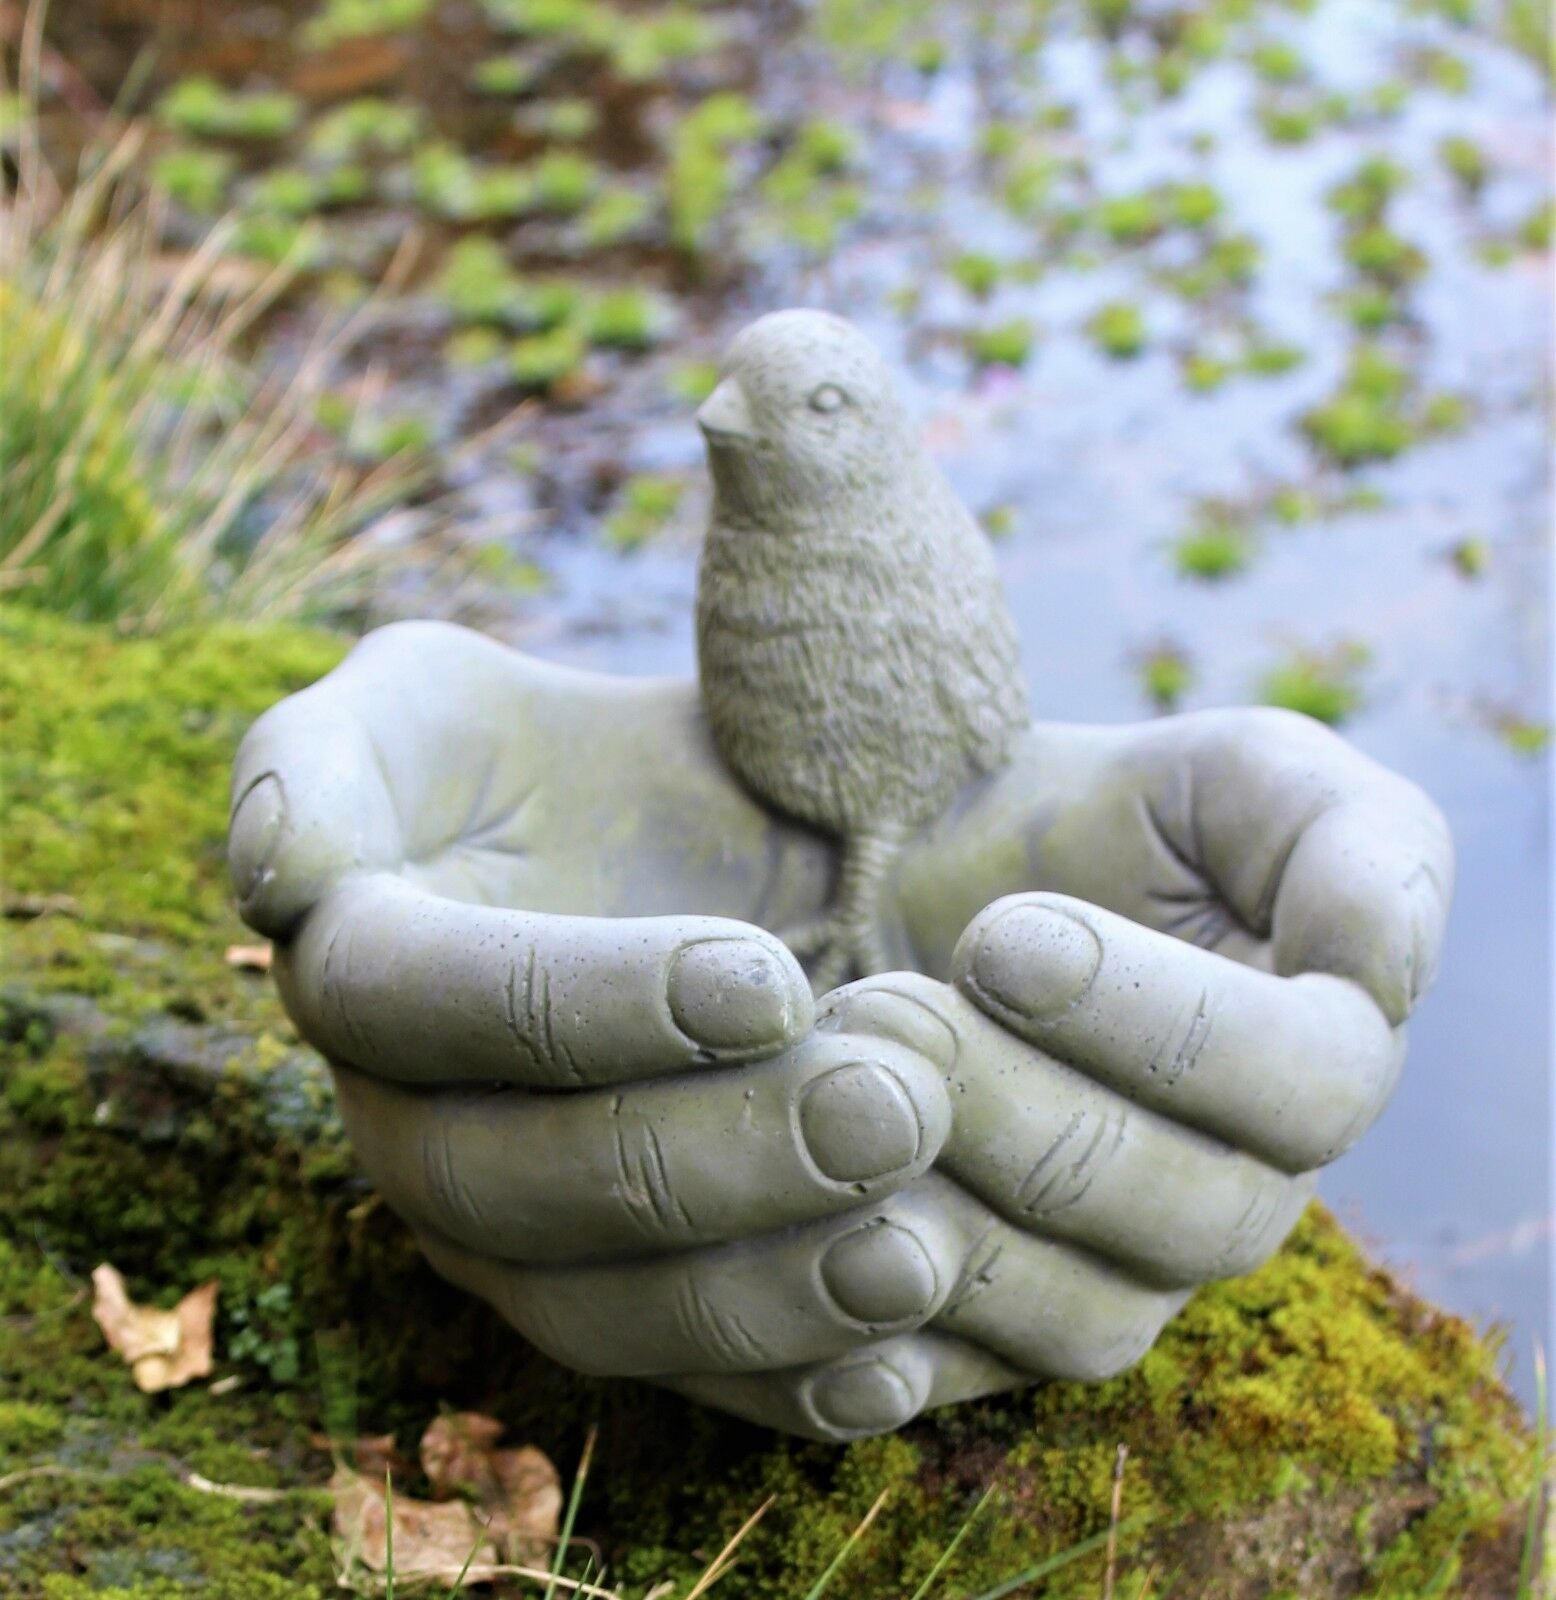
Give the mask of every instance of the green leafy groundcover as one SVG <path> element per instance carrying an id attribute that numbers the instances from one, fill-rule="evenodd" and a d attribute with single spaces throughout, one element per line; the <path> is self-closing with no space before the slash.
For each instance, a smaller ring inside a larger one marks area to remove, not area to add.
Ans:
<path id="1" fill-rule="evenodd" d="M 1103 1386 L 1053 1386 L 937 1414 L 894 1436 L 837 1449 L 777 1439 L 636 1386 L 575 1379 L 534 1355 L 481 1308 L 437 1284 L 353 1174 L 318 1068 L 296 1041 L 264 982 L 229 969 L 222 949 L 243 934 L 227 902 L 221 857 L 230 753 L 252 715 L 336 661 L 344 643 L 308 631 L 233 629 L 141 640 L 0 609 L 5 989 L 0 1041 L 0 1595 L 67 1600 L 310 1600 L 331 1588 L 321 1436 L 396 1430 L 409 1448 L 439 1404 L 491 1410 L 571 1473 L 591 1423 L 601 1435 L 580 1521 L 626 1594 L 696 1574 L 758 1503 L 777 1497 L 717 1592 L 734 1600 L 799 1600 L 884 1488 L 886 1505 L 828 1591 L 862 1600 L 906 1600 L 990 1484 L 996 1489 L 931 1593 L 965 1600 L 1106 1526 L 1117 1445 L 1129 1446 L 1119 1594 L 1153 1571 L 1152 1598 L 1449 1595 L 1504 1600 L 1515 1588 L 1520 1508 L 1536 1471 L 1531 1437 L 1500 1381 L 1497 1349 L 1372 1266 L 1319 1206 L 1263 1271 L 1201 1293 L 1136 1370 Z M 217 1376 L 239 1376 L 236 1389 L 141 1396 L 90 1320 L 85 1277 L 101 1258 L 121 1266 L 138 1297 L 169 1300 L 210 1275 L 221 1280 Z M 1019 1592 L 1061 1600 L 1100 1593 L 1100 1555 Z M 297 1492 L 255 1505 L 190 1488 L 189 1475 Z M 188 1063 L 193 1038 L 217 1058 Z"/>

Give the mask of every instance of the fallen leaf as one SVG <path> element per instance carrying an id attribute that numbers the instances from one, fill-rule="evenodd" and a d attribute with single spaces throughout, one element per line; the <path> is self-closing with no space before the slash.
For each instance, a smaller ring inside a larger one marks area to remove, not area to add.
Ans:
<path id="1" fill-rule="evenodd" d="M 503 1424 L 496 1419 L 475 1412 L 442 1414 L 426 1427 L 419 1446 L 420 1463 L 435 1496 L 443 1499 L 462 1494 L 489 1501 L 500 1489 L 492 1459 L 496 1442 L 503 1432 Z"/>
<path id="2" fill-rule="evenodd" d="M 148 1393 L 179 1387 L 210 1373 L 212 1365 L 213 1321 L 219 1285 L 214 1279 L 190 1292 L 171 1311 L 138 1305 L 130 1300 L 121 1274 L 107 1263 L 100 1264 L 91 1275 L 94 1288 L 93 1314 L 109 1345 L 130 1365 L 136 1386 Z"/>
<path id="3" fill-rule="evenodd" d="M 487 1527 L 507 1559 L 523 1563 L 544 1561 L 555 1544 L 563 1499 L 560 1478 L 546 1454 L 531 1446 L 502 1450 L 494 1448 L 504 1429 L 500 1421 L 477 1412 L 440 1415 L 424 1432 L 420 1446 L 421 1465 L 436 1496 L 462 1495 L 476 1499 L 484 1513 Z"/>
<path id="4" fill-rule="evenodd" d="M 432 1503 L 393 1496 L 393 1561 L 396 1580 L 417 1577 L 454 1583 L 463 1571 L 465 1583 L 488 1581 L 498 1563 L 498 1551 L 473 1508 L 463 1501 Z M 341 1567 L 349 1573 L 358 1563 L 379 1574 L 388 1570 L 390 1509 L 385 1486 L 342 1467 L 330 1479 L 329 1490 L 334 1498 L 333 1525 Z"/>
<path id="5" fill-rule="evenodd" d="M 509 1560 L 524 1564 L 548 1563 L 556 1545 L 563 1498 L 559 1476 L 550 1460 L 536 1447 L 526 1446 L 494 1453 L 493 1461 L 502 1490 L 502 1500 L 493 1510 L 488 1526 Z"/>
<path id="6" fill-rule="evenodd" d="M 232 945 L 226 948 L 224 959 L 229 966 L 243 971 L 267 972 L 271 969 L 273 957 L 273 947 L 268 943 L 252 945 Z"/>

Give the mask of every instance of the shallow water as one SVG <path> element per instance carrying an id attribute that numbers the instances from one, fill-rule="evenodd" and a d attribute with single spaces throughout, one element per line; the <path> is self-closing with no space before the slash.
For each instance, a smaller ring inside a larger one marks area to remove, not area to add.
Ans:
<path id="1" fill-rule="evenodd" d="M 776 236 L 754 249 L 732 292 L 681 294 L 677 337 L 656 355 L 606 363 L 602 389 L 580 409 L 546 408 L 532 425 L 524 470 L 494 450 L 459 480 L 463 509 L 550 576 L 542 597 L 487 602 L 486 626 L 548 657 L 624 673 L 690 673 L 695 541 L 703 506 L 700 447 L 686 400 L 671 398 L 665 373 L 689 355 L 708 357 L 746 316 L 783 303 L 821 303 L 864 323 L 907 374 L 928 440 L 971 506 L 1010 525 L 999 545 L 1039 715 L 1111 722 L 1149 714 L 1139 660 L 1167 644 L 1193 664 L 1184 707 L 1252 702 L 1273 665 L 1358 644 L 1370 651 L 1347 736 L 1424 786 L 1447 812 L 1460 850 L 1459 888 L 1438 986 L 1421 1007 L 1403 1085 L 1378 1127 L 1323 1179 L 1328 1201 L 1429 1295 L 1480 1320 L 1507 1323 L 1516 1383 L 1531 1395 L 1532 1348 L 1551 1331 L 1551 938 L 1549 761 L 1505 737 L 1550 723 L 1549 254 L 1519 249 L 1492 267 L 1481 246 L 1509 235 L 1547 194 L 1548 95 L 1539 73 L 1485 29 L 1463 30 L 1389 0 L 1325 0 L 1310 14 L 1262 3 L 1171 100 L 1112 75 L 1121 60 L 1141 64 L 1184 17 L 1152 4 L 1111 44 L 1060 5 L 1029 46 L 1030 7 L 939 5 L 945 62 L 925 75 L 879 51 L 848 67 L 804 25 L 766 11 L 755 95 L 775 117 L 826 115 L 853 132 L 862 213 L 819 258 Z M 1387 215 L 1430 261 L 1391 340 L 1424 392 L 1453 391 L 1470 400 L 1468 425 L 1350 474 L 1325 466 L 1303 439 L 1296 420 L 1335 389 L 1353 337 L 1330 300 L 1346 279 L 1339 222 L 1323 197 L 1366 156 L 1381 151 L 1412 175 Z M 1164 180 L 1211 182 L 1227 208 L 1221 231 L 1256 235 L 1264 254 L 1253 283 L 1194 303 L 1161 281 L 1195 246 L 1183 229 L 1130 249 L 1052 229 L 1058 213 Z M 1343 90 L 1359 105 L 1428 49 L 1450 50 L 1471 72 L 1467 93 L 1417 81 L 1376 115 L 1355 113 L 1302 144 L 1275 144 L 1260 130 L 1248 45 L 1261 38 L 1296 45 L 1313 81 L 1288 97 Z M 691 492 L 660 537 L 627 556 L 597 537 L 614 482 L 639 472 L 685 474 Z M 511 402 L 490 374 L 454 374 L 414 360 L 399 362 L 397 394 L 436 415 L 447 435 Z M 1060 165 L 1059 204 L 1022 217 L 1000 199 L 1000 165 L 979 151 L 994 122 L 1013 126 Z M 1188 393 L 1178 367 L 1185 350 L 1235 344 L 1244 323 L 1303 354 L 1283 376 L 1236 376 L 1212 394 Z M 1179 576 L 1171 549 L 1208 498 L 1256 545 L 1249 569 L 1213 584 Z M 1135 360 L 1106 359 L 1083 332 L 1096 307 L 1125 298 L 1143 311 L 1149 341 Z M 1037 340 L 1025 366 L 981 369 L 964 354 L 966 328 L 1030 318 Z M 1472 135 L 1494 172 L 1473 200 L 1456 191 L 1436 153 L 1444 134 Z M 1015 265 L 981 304 L 946 272 L 951 256 L 974 249 Z M 1291 527 L 1269 513 L 1276 490 L 1300 490 L 1325 510 Z M 1448 556 L 1465 539 L 1487 542 L 1485 573 L 1466 578 Z M 401 609 L 436 609 L 447 598 L 422 583 L 395 597 Z M 405 322 L 419 329 L 438 314 L 413 298 Z M 530 232 L 505 236 L 522 266 Z M 1358 484 L 1380 503 L 1355 505 Z"/>

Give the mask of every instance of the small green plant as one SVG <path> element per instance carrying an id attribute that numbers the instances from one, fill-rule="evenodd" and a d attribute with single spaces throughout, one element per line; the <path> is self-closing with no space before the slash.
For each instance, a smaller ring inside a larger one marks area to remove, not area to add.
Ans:
<path id="1" fill-rule="evenodd" d="M 520 388 L 531 391 L 546 391 L 582 367 L 587 354 L 587 343 L 582 333 L 575 327 L 564 325 L 520 338 L 511 347 L 509 353 L 509 371 L 514 381 Z"/>
<path id="2" fill-rule="evenodd" d="M 550 150 L 534 165 L 532 190 L 534 201 L 543 209 L 565 215 L 575 215 L 586 207 L 599 189 L 601 178 L 599 165 L 582 154 L 567 150 Z"/>
<path id="3" fill-rule="evenodd" d="M 679 400 L 696 406 L 710 396 L 720 380 L 720 368 L 715 361 L 683 361 L 671 370 L 666 381 L 670 393 Z"/>
<path id="4" fill-rule="evenodd" d="M 1251 344 L 1244 357 L 1244 369 L 1253 376 L 1268 378 L 1282 376 L 1292 371 L 1304 362 L 1305 354 L 1300 346 L 1278 341 L 1257 340 Z"/>
<path id="5" fill-rule="evenodd" d="M 1121 246 L 1137 246 L 1156 238 L 1167 226 L 1168 216 L 1163 197 L 1159 191 L 1144 191 L 1136 193 L 1116 196 L 1100 201 L 1095 209 L 1094 218 L 1097 228 L 1111 243 Z"/>
<path id="6" fill-rule="evenodd" d="M 1165 192 L 1165 198 L 1173 222 L 1182 227 L 1195 230 L 1205 228 L 1219 219 L 1224 211 L 1224 204 L 1221 194 L 1213 185 L 1203 182 L 1170 185 Z"/>
<path id="7" fill-rule="evenodd" d="M 684 491 L 684 483 L 680 478 L 664 474 L 640 474 L 629 479 L 621 492 L 617 505 L 605 522 L 603 530 L 606 541 L 617 550 L 625 552 L 638 549 L 661 533 L 680 505 Z"/>
<path id="8" fill-rule="evenodd" d="M 1284 96 L 1272 96 L 1259 103 L 1256 114 L 1260 127 L 1270 142 L 1280 145 L 1297 145 L 1306 143 L 1314 137 L 1322 121 L 1320 109 L 1309 99 Z"/>
<path id="9" fill-rule="evenodd" d="M 1131 302 L 1115 301 L 1103 305 L 1088 320 L 1087 329 L 1095 345 L 1112 360 L 1134 359 L 1144 350 L 1147 339 L 1145 320 L 1140 308 Z"/>
<path id="10" fill-rule="evenodd" d="M 165 94 L 157 107 L 160 120 L 167 126 L 186 135 L 244 141 L 277 139 L 294 130 L 301 117 L 301 105 L 293 95 L 274 91 L 231 92 L 210 77 L 196 76 L 183 79 Z"/>
<path id="11" fill-rule="evenodd" d="M 1180 365 L 1180 373 L 1185 387 L 1193 393 L 1210 393 L 1220 388 L 1237 370 L 1232 362 L 1204 352 L 1191 351 L 1183 359 Z"/>
<path id="12" fill-rule="evenodd" d="M 1410 178 L 1406 171 L 1386 156 L 1375 154 L 1364 159 L 1350 175 L 1329 191 L 1326 204 L 1336 213 L 1352 224 L 1370 224 L 1380 221 L 1390 200 L 1403 190 Z"/>
<path id="13" fill-rule="evenodd" d="M 1377 333 L 1404 319 L 1405 307 L 1396 291 L 1383 284 L 1364 282 L 1346 291 L 1337 298 L 1341 311 L 1354 328 L 1363 333 Z"/>
<path id="14" fill-rule="evenodd" d="M 371 156 L 390 157 L 406 154 L 422 135 L 425 118 L 420 108 L 374 97 L 361 97 L 342 104 L 316 121 L 308 132 L 309 153 L 320 162 L 355 161 Z"/>
<path id="15" fill-rule="evenodd" d="M 1029 319 L 1017 318 L 1000 323 L 967 330 L 964 336 L 966 350 L 974 362 L 981 366 L 1003 366 L 1018 368 L 1026 364 L 1036 340 L 1036 331 Z"/>
<path id="16" fill-rule="evenodd" d="M 601 294 L 584 312 L 584 325 L 589 342 L 597 346 L 636 351 L 645 350 L 658 339 L 667 321 L 665 309 L 647 292 L 633 288 L 625 288 Z"/>
<path id="17" fill-rule="evenodd" d="M 489 236 L 473 234 L 455 244 L 447 256 L 437 283 L 437 293 L 460 322 L 524 326 L 531 306 L 522 281 L 512 269 L 501 246 Z"/>
<path id="18" fill-rule="evenodd" d="M 616 244 L 638 232 L 645 226 L 653 212 L 652 202 L 647 195 L 621 184 L 607 184 L 600 189 L 579 220 L 584 239 L 592 247 L 603 248 Z"/>
<path id="19" fill-rule="evenodd" d="M 1359 642 L 1349 641 L 1323 652 L 1298 651 L 1264 675 L 1259 692 L 1260 703 L 1297 711 L 1329 725 L 1341 723 L 1356 713 L 1365 701 L 1360 678 L 1371 660 L 1371 651 Z"/>
<path id="20" fill-rule="evenodd" d="M 1193 684 L 1194 672 L 1190 660 L 1179 648 L 1169 644 L 1162 644 L 1145 653 L 1138 662 L 1139 681 L 1145 696 L 1159 712 L 1174 711 Z"/>
<path id="21" fill-rule="evenodd" d="M 1308 75 L 1306 62 L 1297 48 L 1285 40 L 1267 40 L 1256 45 L 1250 55 L 1249 60 L 1258 76 L 1267 83 L 1280 86 L 1292 85 L 1304 81 Z"/>
<path id="22" fill-rule="evenodd" d="M 228 152 L 191 146 L 179 146 L 164 151 L 154 161 L 151 168 L 152 183 L 189 211 L 203 215 L 218 213 L 225 205 L 235 166 L 233 158 Z"/>
<path id="23" fill-rule="evenodd" d="M 302 29 L 301 38 L 306 46 L 317 49 L 327 48 L 345 41 L 405 31 L 417 25 L 428 15 L 433 0 L 325 0 L 323 7 Z"/>
<path id="24" fill-rule="evenodd" d="M 948 268 L 949 274 L 965 291 L 978 299 L 986 299 L 998 286 L 1003 272 L 998 258 L 984 252 L 963 252 L 952 258 Z"/>
<path id="25" fill-rule="evenodd" d="M 411 173 L 415 196 L 426 208 L 447 219 L 462 221 L 488 221 L 519 216 L 534 209 L 538 199 L 537 177 L 530 167 L 486 163 L 470 157 L 453 144 L 441 141 L 423 146 L 412 160 Z"/>
<path id="26" fill-rule="evenodd" d="M 1256 548 L 1248 531 L 1220 515 L 1208 514 L 1200 524 L 1179 538 L 1172 547 L 1173 561 L 1180 575 L 1210 582 L 1220 581 L 1244 571 L 1251 563 Z"/>
<path id="27" fill-rule="evenodd" d="M 1363 275 L 1394 289 L 1406 287 L 1421 276 L 1427 265 L 1424 253 L 1382 223 L 1375 223 L 1356 230 L 1347 239 L 1344 252 L 1348 261 Z"/>
<path id="28" fill-rule="evenodd" d="M 1520 225 L 1518 231 L 1518 241 L 1525 249 L 1541 252 L 1550 252 L 1556 231 L 1556 201 L 1547 201 L 1531 212 Z"/>
<path id="29" fill-rule="evenodd" d="M 471 69 L 470 82 L 480 93 L 493 96 L 514 97 L 524 94 L 534 88 L 544 74 L 545 64 L 539 56 L 531 52 L 515 51 L 483 59 Z"/>
<path id="30" fill-rule="evenodd" d="M 1473 198 L 1482 191 L 1490 175 L 1490 163 L 1481 145 L 1466 135 L 1451 135 L 1443 137 L 1438 146 L 1439 159 L 1459 189 L 1466 197 Z"/>
<path id="31" fill-rule="evenodd" d="M 672 243 L 687 254 L 697 254 L 727 207 L 733 188 L 732 160 L 735 149 L 754 140 L 763 127 L 761 117 L 746 96 L 727 91 L 711 95 L 678 123 L 672 135 L 665 184 Z"/>
<path id="32" fill-rule="evenodd" d="M 1350 468 L 1368 461 L 1389 459 L 1402 453 L 1413 440 L 1416 428 L 1405 406 L 1411 382 L 1407 370 L 1374 344 L 1362 344 L 1353 351 L 1350 364 L 1340 387 L 1330 399 L 1304 414 L 1300 425 L 1311 441 L 1337 464 Z"/>
<path id="33" fill-rule="evenodd" d="M 1450 561 L 1460 574 L 1467 579 L 1476 579 L 1484 574 L 1490 562 L 1491 550 L 1489 542 L 1484 538 L 1471 536 L 1456 542 L 1448 552 Z"/>

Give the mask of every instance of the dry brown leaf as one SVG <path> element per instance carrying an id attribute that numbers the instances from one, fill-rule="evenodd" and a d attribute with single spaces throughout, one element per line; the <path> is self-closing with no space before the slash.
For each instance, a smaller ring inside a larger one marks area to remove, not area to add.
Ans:
<path id="1" fill-rule="evenodd" d="M 502 1450 L 494 1448 L 504 1425 L 483 1413 L 466 1412 L 441 1415 L 426 1428 L 419 1447 L 422 1466 L 435 1494 L 441 1497 L 457 1494 L 471 1496 L 479 1503 L 488 1529 L 507 1559 L 524 1563 L 545 1560 L 555 1544 L 563 1499 L 559 1475 L 545 1454 L 533 1446 Z"/>
<path id="2" fill-rule="evenodd" d="M 188 1293 L 171 1311 L 138 1305 L 130 1300 L 122 1277 L 112 1265 L 100 1264 L 92 1274 L 94 1290 L 93 1314 L 109 1345 L 130 1365 L 136 1386 L 148 1393 L 179 1387 L 210 1373 L 212 1365 L 213 1323 L 219 1284 L 213 1280 Z"/>
<path id="3" fill-rule="evenodd" d="M 493 1511 L 488 1525 L 509 1559 L 524 1564 L 548 1563 L 556 1544 L 564 1496 L 559 1477 L 551 1461 L 536 1447 L 526 1446 L 494 1453 L 493 1460 L 503 1497 Z"/>
<path id="4" fill-rule="evenodd" d="M 432 1578 L 452 1585 L 464 1571 L 464 1583 L 487 1582 L 498 1562 L 498 1552 L 473 1508 L 461 1500 L 436 1503 L 413 1500 L 393 1495 L 393 1560 L 396 1579 Z M 333 1526 L 342 1568 L 348 1572 L 358 1563 L 379 1574 L 388 1570 L 390 1513 L 385 1486 L 342 1467 L 330 1480 L 329 1489 L 334 1498 Z"/>
<path id="5" fill-rule="evenodd" d="M 251 945 L 230 945 L 225 951 L 224 958 L 228 966 L 244 971 L 267 972 L 272 968 L 273 948 L 269 943 Z"/>

